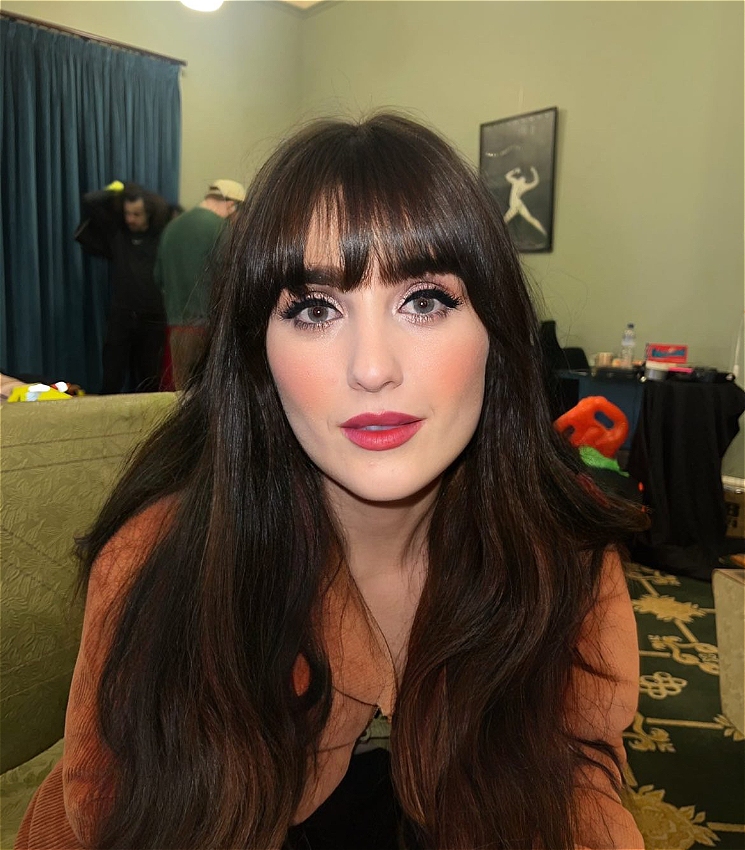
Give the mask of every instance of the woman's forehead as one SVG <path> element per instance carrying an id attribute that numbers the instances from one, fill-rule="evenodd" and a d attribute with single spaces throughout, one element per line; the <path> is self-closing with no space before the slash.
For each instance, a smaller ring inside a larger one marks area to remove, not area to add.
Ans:
<path id="1" fill-rule="evenodd" d="M 337 219 L 329 215 L 323 215 L 316 211 L 311 219 L 304 247 L 304 264 L 307 270 L 314 268 L 343 269 L 343 258 L 340 241 L 340 230 Z"/>
<path id="2" fill-rule="evenodd" d="M 372 234 L 368 231 L 365 239 L 356 238 L 357 247 L 362 249 L 361 256 L 358 250 L 357 261 L 351 269 L 345 242 L 349 242 L 349 236 L 343 233 L 338 220 L 338 215 L 331 213 L 316 213 L 312 216 L 303 251 L 304 281 L 306 286 L 328 285 L 337 289 L 350 289 L 366 285 L 375 277 L 379 277 L 378 273 L 380 266 L 378 240 L 373 241 Z"/>

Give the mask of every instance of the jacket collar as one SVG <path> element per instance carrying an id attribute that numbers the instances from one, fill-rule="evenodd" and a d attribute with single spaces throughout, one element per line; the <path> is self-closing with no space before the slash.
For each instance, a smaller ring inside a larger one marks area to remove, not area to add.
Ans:
<path id="1" fill-rule="evenodd" d="M 351 577 L 342 568 L 334 579 L 323 599 L 323 624 L 322 633 L 332 672 L 332 687 L 342 694 L 362 703 L 378 707 L 383 715 L 390 717 L 394 710 L 397 693 L 396 673 L 392 655 L 382 632 L 367 608 Z"/>

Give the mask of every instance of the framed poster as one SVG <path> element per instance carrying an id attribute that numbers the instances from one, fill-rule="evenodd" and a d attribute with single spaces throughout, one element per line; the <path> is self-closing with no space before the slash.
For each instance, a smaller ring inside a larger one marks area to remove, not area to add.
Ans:
<path id="1" fill-rule="evenodd" d="M 547 252 L 552 250 L 553 232 L 553 211 L 556 129 L 558 109 L 554 107 L 547 109 L 482 124 L 480 128 L 480 173 L 499 205 L 511 236 L 520 252 Z"/>

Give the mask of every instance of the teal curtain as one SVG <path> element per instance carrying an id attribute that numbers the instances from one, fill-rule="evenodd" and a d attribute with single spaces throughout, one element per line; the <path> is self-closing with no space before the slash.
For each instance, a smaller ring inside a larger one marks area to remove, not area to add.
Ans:
<path id="1" fill-rule="evenodd" d="M 13 375 L 36 375 L 51 380 L 65 380 L 95 391 L 101 380 L 101 353 L 109 295 L 107 262 L 85 256 L 72 235 L 80 219 L 81 195 L 117 179 L 133 181 L 177 203 L 180 157 L 180 112 L 179 65 L 5 17 L 0 18 L 0 46 L 3 88 L 0 104 L 0 268 L 3 278 L 0 293 L 0 371 Z"/>

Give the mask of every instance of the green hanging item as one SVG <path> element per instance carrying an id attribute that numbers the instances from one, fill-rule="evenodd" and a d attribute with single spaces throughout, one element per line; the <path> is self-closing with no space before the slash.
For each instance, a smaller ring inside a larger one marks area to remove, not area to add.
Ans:
<path id="1" fill-rule="evenodd" d="M 583 445 L 579 447 L 580 455 L 584 463 L 589 467 L 610 470 L 619 474 L 625 477 L 629 477 L 628 473 L 622 470 L 615 459 L 607 457 L 593 447 Z"/>

